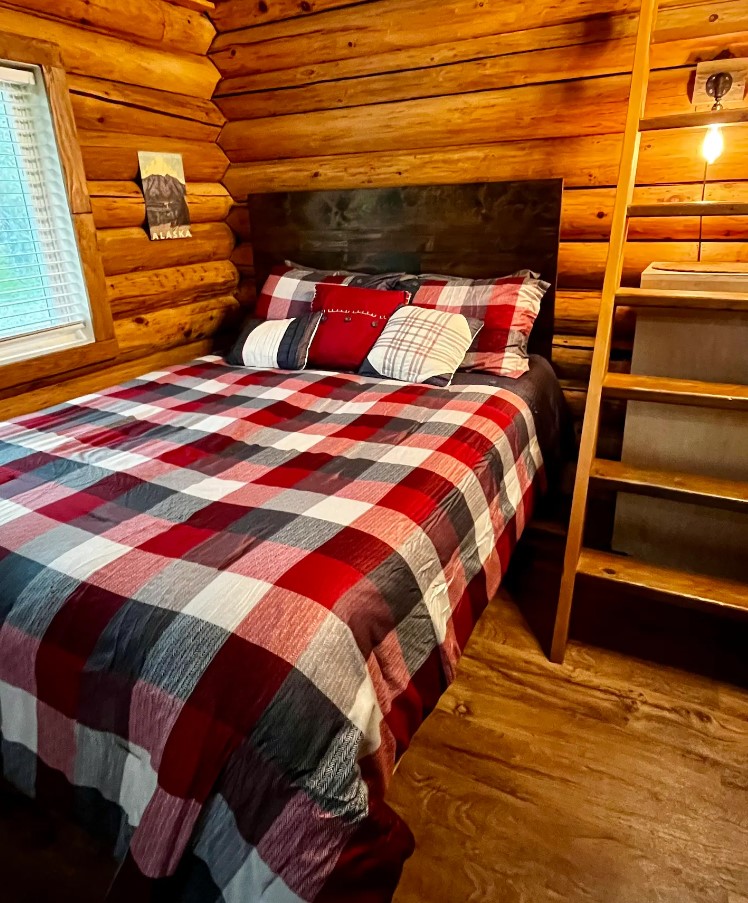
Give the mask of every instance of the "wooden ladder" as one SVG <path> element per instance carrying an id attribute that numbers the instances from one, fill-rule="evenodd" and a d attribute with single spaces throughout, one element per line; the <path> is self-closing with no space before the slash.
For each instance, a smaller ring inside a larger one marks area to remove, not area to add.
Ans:
<path id="1" fill-rule="evenodd" d="M 583 548 L 588 496 L 591 482 L 611 489 L 748 511 L 748 483 L 648 470 L 596 458 L 602 401 L 612 398 L 748 411 L 748 386 L 721 384 L 672 378 L 617 374 L 609 371 L 616 307 L 701 310 L 748 311 L 748 293 L 718 293 L 621 288 L 630 217 L 658 216 L 748 215 L 748 204 L 703 202 L 633 205 L 642 132 L 654 130 L 748 123 L 748 109 L 644 118 L 650 71 L 650 55 L 658 9 L 658 0 L 642 0 L 634 60 L 630 96 L 593 359 L 551 653 L 552 662 L 564 662 L 576 579 L 579 574 L 647 591 L 658 597 L 709 607 L 736 608 L 748 612 L 748 585 L 650 565 L 624 556 Z"/>

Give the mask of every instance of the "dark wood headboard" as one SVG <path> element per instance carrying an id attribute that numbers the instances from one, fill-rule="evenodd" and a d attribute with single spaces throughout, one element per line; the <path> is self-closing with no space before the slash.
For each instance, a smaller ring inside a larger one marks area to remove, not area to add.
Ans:
<path id="1" fill-rule="evenodd" d="M 252 195 L 248 197 L 256 278 L 259 292 L 271 268 L 287 259 L 316 269 L 343 269 L 369 273 L 399 271 L 416 274 L 431 273 L 478 278 L 500 277 L 522 268 L 537 271 L 553 286 L 544 300 L 531 340 L 530 350 L 550 359 L 554 324 L 554 307 L 558 268 L 559 239 L 563 183 L 560 179 L 469 184 L 283 193 Z"/>

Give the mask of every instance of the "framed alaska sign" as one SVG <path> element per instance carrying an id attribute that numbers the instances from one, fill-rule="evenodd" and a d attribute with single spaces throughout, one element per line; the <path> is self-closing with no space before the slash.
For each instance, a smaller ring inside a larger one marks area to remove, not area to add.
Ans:
<path id="1" fill-rule="evenodd" d="M 148 226 L 152 240 L 188 238 L 192 235 L 190 227 L 191 222 L 189 210 L 186 199 L 186 182 L 181 154 L 171 154 L 147 152 L 139 152 L 141 178 L 146 207 Z"/>

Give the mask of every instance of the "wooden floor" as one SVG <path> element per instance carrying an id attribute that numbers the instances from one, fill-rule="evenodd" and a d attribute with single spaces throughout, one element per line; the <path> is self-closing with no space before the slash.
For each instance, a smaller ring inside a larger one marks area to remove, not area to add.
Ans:
<path id="1" fill-rule="evenodd" d="M 406 868 L 395 903 L 653 903 L 748 903 L 748 692 L 725 683 L 573 643 L 563 669 L 549 663 L 511 600 L 496 600 L 478 626 L 462 662 L 460 676 L 423 727 L 397 771 L 389 801 L 408 822 L 417 837 L 417 852 Z"/>
<path id="2" fill-rule="evenodd" d="M 492 605 L 480 623 L 463 660 L 459 678 L 420 732 L 396 774 L 389 798 L 417 835 L 417 852 L 407 866 L 395 903 L 736 903 L 748 903 L 748 692 L 733 683 L 575 643 L 563 669 L 549 664 L 518 609 L 505 594 Z M 4 903 L 92 903 L 101 899 L 113 870 L 109 859 L 84 835 L 0 790 L 0 900 Z"/>

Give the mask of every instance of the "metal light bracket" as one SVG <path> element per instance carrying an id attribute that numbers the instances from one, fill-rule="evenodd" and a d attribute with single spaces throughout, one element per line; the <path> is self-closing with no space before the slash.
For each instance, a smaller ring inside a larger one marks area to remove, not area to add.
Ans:
<path id="1" fill-rule="evenodd" d="M 733 85 L 733 76 L 728 72 L 718 72 L 710 76 L 706 83 L 706 93 L 715 100 L 712 111 L 719 111 L 723 109 L 721 101 L 724 96 L 730 91 Z"/>

